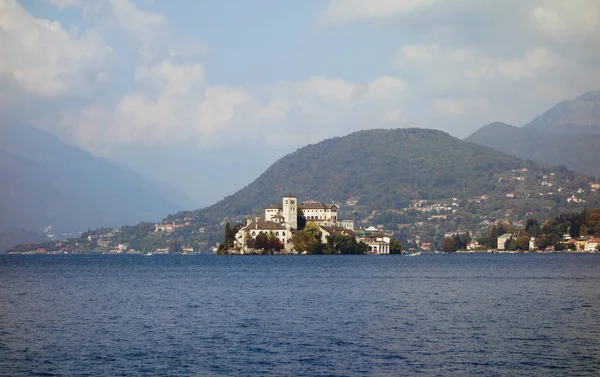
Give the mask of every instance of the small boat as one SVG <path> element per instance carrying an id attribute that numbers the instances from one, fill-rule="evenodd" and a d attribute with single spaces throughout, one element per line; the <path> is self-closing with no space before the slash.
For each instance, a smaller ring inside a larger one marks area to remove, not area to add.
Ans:
<path id="1" fill-rule="evenodd" d="M 145 254 L 143 255 L 145 256 L 150 256 L 154 255 L 150 252 L 149 252 Z"/>
<path id="2" fill-rule="evenodd" d="M 407 256 L 418 256 L 422 253 L 419 251 L 417 252 L 415 252 L 411 253 L 405 255 Z"/>

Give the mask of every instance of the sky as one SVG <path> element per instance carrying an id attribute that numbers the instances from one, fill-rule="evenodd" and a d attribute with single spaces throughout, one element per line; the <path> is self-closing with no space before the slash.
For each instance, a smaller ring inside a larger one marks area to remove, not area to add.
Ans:
<path id="1" fill-rule="evenodd" d="M 437 128 L 461 139 L 494 120 L 521 126 L 556 103 L 600 87 L 600 0 L 329 0 L 0 0 L 0 114 L 35 125 L 95 154 L 119 160 L 175 184 L 199 202 L 219 199 L 219 192 L 208 198 L 198 193 L 216 169 L 230 179 L 226 194 L 248 183 L 277 158 L 307 144 L 364 129 L 410 127 Z M 212 165 L 199 178 L 180 178 L 203 165 Z M 187 160 L 189 170 L 180 167 Z"/>

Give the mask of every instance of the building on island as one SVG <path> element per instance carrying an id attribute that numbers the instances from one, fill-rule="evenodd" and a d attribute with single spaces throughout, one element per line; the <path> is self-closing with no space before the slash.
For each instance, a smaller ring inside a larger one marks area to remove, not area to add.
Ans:
<path id="1" fill-rule="evenodd" d="M 380 231 L 376 227 L 371 226 L 366 229 L 357 231 L 357 236 L 356 238 L 357 242 L 364 242 L 368 247 L 368 253 L 373 254 L 390 254 L 390 246 L 391 238 L 384 233 Z"/>
<path id="2" fill-rule="evenodd" d="M 294 195 L 287 195 L 283 197 L 281 204 L 276 204 L 266 207 L 264 211 L 264 220 L 258 216 L 254 218 L 247 218 L 245 225 L 238 230 L 235 237 L 235 246 L 243 250 L 247 247 L 247 242 L 250 236 L 253 240 L 261 233 L 275 235 L 284 246 L 286 251 L 293 250 L 292 237 L 293 232 L 297 230 L 298 226 L 297 220 L 300 209 L 308 222 L 313 222 L 319 226 L 323 235 L 327 233 L 341 231 L 353 231 L 355 223 L 351 220 L 346 220 L 340 221 L 338 218 L 338 208 L 335 204 L 329 205 L 312 201 L 304 203 L 300 203 Z"/>
<path id="3" fill-rule="evenodd" d="M 265 221 L 271 221 L 277 216 L 281 216 L 285 222 L 289 223 L 293 229 L 297 229 L 297 216 L 300 210 L 301 210 L 307 222 L 313 222 L 318 225 L 332 227 L 340 227 L 351 230 L 355 229 L 353 220 L 339 220 L 338 215 L 338 208 L 335 204 L 329 205 L 313 201 L 302 202 L 298 202 L 296 197 L 292 195 L 284 196 L 281 204 L 274 204 L 265 208 L 265 213 L 264 217 Z"/>

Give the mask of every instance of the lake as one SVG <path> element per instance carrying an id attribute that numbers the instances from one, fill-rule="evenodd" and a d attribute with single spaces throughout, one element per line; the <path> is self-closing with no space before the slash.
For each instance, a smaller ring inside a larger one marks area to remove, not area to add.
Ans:
<path id="1" fill-rule="evenodd" d="M 596 376 L 600 374 L 600 255 L 546 254 L 423 254 L 419 256 L 265 256 L 165 255 L 148 257 L 136 255 L 0 255 L 0 376 L 54 375 L 289 376 L 471 376 Z"/>

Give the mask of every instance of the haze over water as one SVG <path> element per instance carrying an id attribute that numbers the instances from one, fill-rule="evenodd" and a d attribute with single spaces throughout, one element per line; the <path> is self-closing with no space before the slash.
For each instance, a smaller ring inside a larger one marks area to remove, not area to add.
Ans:
<path id="1" fill-rule="evenodd" d="M 379 375 L 594 376 L 600 374 L 600 258 L 596 255 L 422 255 L 418 257 L 392 256 L 235 257 L 203 256 L 0 256 L 0 375 L 291 375 L 312 376 Z"/>

